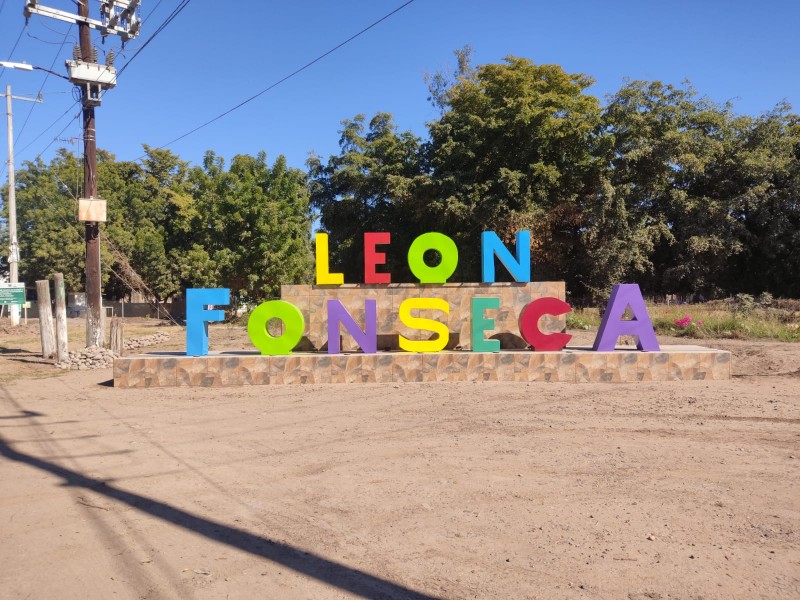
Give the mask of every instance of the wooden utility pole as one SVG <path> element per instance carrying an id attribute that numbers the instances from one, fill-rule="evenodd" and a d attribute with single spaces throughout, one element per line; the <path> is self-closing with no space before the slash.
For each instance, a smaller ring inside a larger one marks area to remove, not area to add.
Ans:
<path id="1" fill-rule="evenodd" d="M 104 37 L 118 34 L 124 42 L 138 35 L 142 21 L 138 16 L 140 0 L 100 0 L 101 21 L 89 18 L 89 0 L 77 0 L 78 15 L 42 5 L 39 0 L 26 0 L 24 12 L 27 21 L 34 14 L 78 25 L 79 35 L 78 60 L 67 61 L 68 79 L 80 88 L 82 103 L 84 150 L 84 192 L 78 207 L 79 219 L 85 221 L 85 282 L 87 307 L 86 336 L 86 346 L 104 346 L 104 314 L 102 306 L 101 285 L 99 221 L 105 221 L 105 202 L 97 197 L 96 141 L 95 128 L 95 107 L 100 104 L 103 91 L 116 86 L 116 72 L 113 66 L 112 54 L 106 55 L 106 66 L 97 64 L 97 55 L 92 46 L 90 31 L 93 27 Z"/>
<path id="2" fill-rule="evenodd" d="M 104 338 L 101 280 L 99 223 L 87 221 L 85 225 L 85 282 L 87 309 L 86 314 L 86 346 L 103 346 Z M 84 197 L 91 199 L 97 197 L 95 108 L 91 98 L 89 98 L 90 88 L 86 86 L 81 88 L 82 102 L 84 153 Z M 87 63 L 94 63 L 89 24 L 81 19 L 78 23 L 81 60 Z M 78 2 L 78 15 L 87 20 L 89 15 L 89 2 Z"/>

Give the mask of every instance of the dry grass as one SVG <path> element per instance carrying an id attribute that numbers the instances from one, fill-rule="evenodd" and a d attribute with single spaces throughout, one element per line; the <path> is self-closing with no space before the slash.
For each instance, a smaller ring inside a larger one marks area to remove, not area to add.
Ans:
<path id="1" fill-rule="evenodd" d="M 768 306 L 763 306 L 756 303 L 746 303 L 734 301 L 718 301 L 701 304 L 671 305 L 652 305 L 647 308 L 657 333 L 662 335 L 706 339 L 770 339 L 788 342 L 800 342 L 800 303 L 796 301 L 777 301 Z M 568 315 L 568 327 L 578 329 L 597 327 L 600 322 L 599 310 L 595 309 L 582 309 Z"/>

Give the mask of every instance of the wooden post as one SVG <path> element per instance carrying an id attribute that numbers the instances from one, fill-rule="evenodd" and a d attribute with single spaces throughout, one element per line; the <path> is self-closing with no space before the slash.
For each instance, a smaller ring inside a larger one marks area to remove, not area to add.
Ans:
<path id="1" fill-rule="evenodd" d="M 54 285 L 56 309 L 56 359 L 59 363 L 68 361 L 68 334 L 65 291 L 64 278 L 62 273 L 56 273 L 54 277 Z"/>
<path id="2" fill-rule="evenodd" d="M 54 356 L 56 351 L 55 337 L 49 287 L 49 280 L 36 280 L 37 299 L 39 315 L 39 325 L 42 348 L 42 354 L 43 358 L 48 359 Z"/>
<path id="3" fill-rule="evenodd" d="M 112 318 L 110 329 L 110 350 L 119 356 L 122 356 L 123 352 L 123 321 L 119 318 Z"/>

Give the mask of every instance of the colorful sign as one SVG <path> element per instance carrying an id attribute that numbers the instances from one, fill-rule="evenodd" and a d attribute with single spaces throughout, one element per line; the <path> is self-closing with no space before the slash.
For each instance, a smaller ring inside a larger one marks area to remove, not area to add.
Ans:
<path id="1" fill-rule="evenodd" d="M 639 351 L 659 351 L 659 345 L 638 284 L 616 284 L 613 289 L 593 346 L 594 351 L 614 351 L 620 335 L 636 336 Z M 264 355 L 289 355 L 302 338 L 305 327 L 304 315 L 295 305 L 283 300 L 271 300 L 261 304 L 250 314 L 247 329 L 251 342 Z M 430 317 L 437 313 L 450 314 L 450 305 L 440 297 L 405 298 L 398 308 L 398 318 L 406 327 L 436 334 L 427 340 L 413 340 L 399 335 L 399 347 L 406 352 L 439 352 L 447 345 L 450 333 L 446 325 Z M 421 284 L 445 284 L 456 270 L 458 263 L 458 248 L 452 239 L 440 233 L 426 233 L 414 239 L 408 251 L 408 267 Z M 208 354 L 208 322 L 224 321 L 224 311 L 208 310 L 208 306 L 227 306 L 230 302 L 230 289 L 187 289 L 186 300 L 187 356 L 202 356 Z M 343 327 L 366 354 L 376 353 L 378 345 L 376 300 L 364 300 L 364 322 L 359 325 L 340 301 L 334 298 L 326 302 L 329 354 L 340 354 L 339 332 Z M 521 231 L 516 234 L 516 256 L 505 246 L 495 232 L 487 231 L 481 235 L 482 283 L 495 284 L 495 258 L 500 262 L 517 282 L 531 282 L 530 247 L 530 231 Z M 536 351 L 561 351 L 572 337 L 564 333 L 547 333 L 540 330 L 539 321 L 545 315 L 561 316 L 572 311 L 570 305 L 557 297 L 543 297 L 532 301 L 523 308 L 518 317 L 520 335 Z M 472 297 L 470 314 L 473 352 L 494 352 L 500 349 L 498 340 L 486 339 L 486 334 L 494 327 L 493 312 L 501 309 L 499 297 Z M 389 285 L 392 274 L 379 269 L 386 261 L 386 254 L 375 247 L 391 244 L 389 232 L 369 232 L 364 234 L 364 284 Z M 318 286 L 339 286 L 344 284 L 344 274 L 330 271 L 327 233 L 318 233 L 316 237 L 316 282 Z M 266 326 L 272 318 L 283 322 L 283 334 L 274 337 Z M 424 261 L 425 252 L 436 250 L 442 259 L 432 267 Z M 622 318 L 627 309 L 632 315 L 631 319 Z"/>

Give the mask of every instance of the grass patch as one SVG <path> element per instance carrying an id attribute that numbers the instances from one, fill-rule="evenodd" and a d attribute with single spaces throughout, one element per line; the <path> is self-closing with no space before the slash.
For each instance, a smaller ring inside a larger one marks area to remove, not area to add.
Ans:
<path id="1" fill-rule="evenodd" d="M 593 308 L 592 308 L 574 310 L 566 315 L 566 324 L 568 329 L 576 329 L 587 330 L 593 327 L 598 327 L 600 323 L 599 311 Z"/>
<path id="2" fill-rule="evenodd" d="M 654 307 L 649 310 L 657 333 L 680 337 L 736 339 L 772 339 L 788 342 L 800 342 L 800 314 L 769 307 L 751 308 L 745 311 L 711 305 L 686 305 L 678 307 Z"/>
<path id="3" fill-rule="evenodd" d="M 797 301 L 776 301 L 767 306 L 736 299 L 725 301 L 719 301 L 689 305 L 652 305 L 647 308 L 657 334 L 698 339 L 708 338 L 723 339 L 770 339 L 788 342 L 800 342 L 800 307 Z M 600 315 L 598 309 L 588 308 L 575 310 L 567 315 L 567 328 L 572 329 L 587 329 L 599 327 Z"/>

